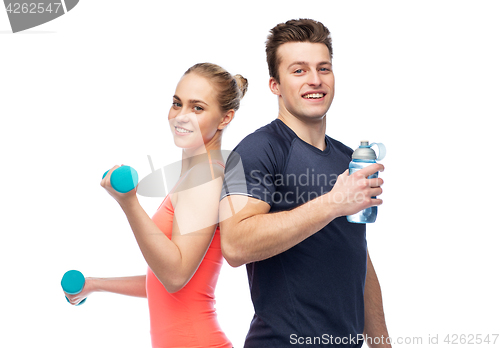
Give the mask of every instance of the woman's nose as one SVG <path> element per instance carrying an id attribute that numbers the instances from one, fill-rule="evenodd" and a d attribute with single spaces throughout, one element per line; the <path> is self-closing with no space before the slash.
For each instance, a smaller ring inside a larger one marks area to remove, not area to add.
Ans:
<path id="1" fill-rule="evenodd" d="M 177 122 L 188 122 L 190 118 L 191 113 L 181 112 L 175 117 L 175 118 Z"/>

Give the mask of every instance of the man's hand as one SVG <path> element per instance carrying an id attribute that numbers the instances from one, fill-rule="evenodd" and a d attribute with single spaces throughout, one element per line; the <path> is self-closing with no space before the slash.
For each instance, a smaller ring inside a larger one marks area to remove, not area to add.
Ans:
<path id="1" fill-rule="evenodd" d="M 338 216 L 352 215 L 372 206 L 377 206 L 382 204 L 382 200 L 377 198 L 371 198 L 382 194 L 382 189 L 383 179 L 379 178 L 366 179 L 371 175 L 384 170 L 384 166 L 376 163 L 357 171 L 349 176 L 349 169 L 340 175 L 331 191 L 325 195 L 329 202 L 333 202 L 338 204 Z"/>

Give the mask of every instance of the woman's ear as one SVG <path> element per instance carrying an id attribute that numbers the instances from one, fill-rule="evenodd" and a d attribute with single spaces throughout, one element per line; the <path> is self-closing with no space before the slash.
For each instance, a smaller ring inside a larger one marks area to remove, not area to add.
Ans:
<path id="1" fill-rule="evenodd" d="M 225 113 L 220 123 L 219 122 L 218 130 L 222 130 L 223 129 L 231 122 L 234 117 L 235 113 L 234 109 L 231 109 Z"/>

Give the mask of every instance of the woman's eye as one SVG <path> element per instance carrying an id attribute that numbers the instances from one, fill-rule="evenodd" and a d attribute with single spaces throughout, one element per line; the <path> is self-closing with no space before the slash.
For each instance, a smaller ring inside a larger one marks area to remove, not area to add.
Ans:
<path id="1" fill-rule="evenodd" d="M 203 108 L 199 106 L 194 106 L 195 111 L 203 111 Z"/>
<path id="2" fill-rule="evenodd" d="M 180 107 L 183 106 L 179 103 L 175 101 L 171 104 L 175 107 Z"/>

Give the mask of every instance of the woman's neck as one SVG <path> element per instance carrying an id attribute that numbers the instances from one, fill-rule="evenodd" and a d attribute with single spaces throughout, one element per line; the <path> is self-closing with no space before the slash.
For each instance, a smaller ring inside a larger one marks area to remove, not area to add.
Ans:
<path id="1" fill-rule="evenodd" d="M 222 157 L 220 142 L 213 143 L 208 143 L 203 145 L 198 148 L 194 149 L 182 149 L 182 163 L 181 176 L 182 176 L 197 164 L 209 161 L 223 161 L 223 155 Z"/>

